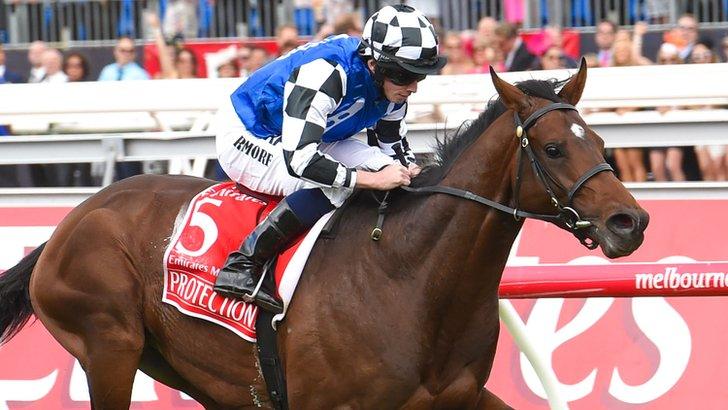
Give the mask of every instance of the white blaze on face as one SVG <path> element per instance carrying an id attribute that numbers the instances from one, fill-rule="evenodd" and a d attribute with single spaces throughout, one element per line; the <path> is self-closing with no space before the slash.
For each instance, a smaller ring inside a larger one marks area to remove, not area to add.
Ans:
<path id="1" fill-rule="evenodd" d="M 572 126 L 570 128 L 573 133 L 579 138 L 583 139 L 585 134 L 585 132 L 584 128 L 577 124 L 572 124 Z"/>

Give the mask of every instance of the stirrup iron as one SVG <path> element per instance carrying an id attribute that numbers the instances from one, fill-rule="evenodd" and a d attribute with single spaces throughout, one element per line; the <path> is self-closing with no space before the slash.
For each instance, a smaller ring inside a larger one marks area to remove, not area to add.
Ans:
<path id="1" fill-rule="evenodd" d="M 247 303 L 254 304 L 266 278 L 266 275 L 273 269 L 278 258 L 276 255 L 274 258 L 270 260 L 263 266 L 261 275 L 252 293 L 246 293 L 242 296 L 242 300 Z M 273 283 L 273 292 L 275 292 L 275 283 Z M 275 294 L 272 294 L 271 297 L 276 298 Z"/>
<path id="2" fill-rule="evenodd" d="M 265 279 L 267 273 L 267 269 L 266 269 L 261 276 L 257 283 L 255 288 L 252 293 L 246 293 L 242 296 L 242 300 L 246 302 L 246 303 L 255 304 L 255 301 L 262 286 Z"/>

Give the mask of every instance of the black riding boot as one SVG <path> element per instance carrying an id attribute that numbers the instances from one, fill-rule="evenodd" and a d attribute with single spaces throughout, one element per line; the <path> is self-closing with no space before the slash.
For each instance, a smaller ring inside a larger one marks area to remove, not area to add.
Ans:
<path id="1" fill-rule="evenodd" d="M 293 240 L 305 231 L 308 227 L 303 225 L 284 199 L 247 237 L 243 242 L 239 250 L 230 254 L 224 266 L 219 273 L 215 283 L 214 290 L 220 294 L 243 299 L 247 302 L 253 302 L 261 308 L 274 313 L 283 313 L 283 303 L 276 298 L 274 290 L 263 284 L 254 301 L 250 299 L 261 276 L 265 264 L 277 256 L 279 252 L 287 248 Z"/>

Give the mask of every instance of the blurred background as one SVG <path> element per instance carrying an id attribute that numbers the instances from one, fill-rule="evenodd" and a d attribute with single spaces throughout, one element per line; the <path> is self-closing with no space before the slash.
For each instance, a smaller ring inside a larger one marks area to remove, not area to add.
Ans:
<path id="1" fill-rule="evenodd" d="M 389 2 L 377 0 L 0 0 L 0 84 L 211 78 L 244 78 L 267 62 L 303 44 L 337 34 L 359 35 L 367 16 Z M 449 63 L 442 71 L 442 75 L 486 74 L 490 65 L 500 72 L 573 69 L 583 55 L 591 68 L 678 64 L 707 64 L 725 62 L 728 56 L 728 0 L 577 0 L 565 1 L 543 0 L 416 0 L 406 1 L 429 16 L 440 32 L 441 52 L 448 55 Z M 623 182 L 700 180 L 717 181 L 728 178 L 728 160 L 723 146 L 710 145 L 671 147 L 618 147 L 608 153 Z M 103 184 L 104 168 L 90 163 L 73 165 L 0 165 L 0 187 L 95 186 Z M 664 100 L 652 106 L 584 107 L 581 114 L 603 116 L 655 111 L 664 114 L 684 110 L 722 110 L 723 104 L 683 103 Z M 0 135 L 78 134 L 99 127 L 64 127 L 52 121 L 45 127 L 29 127 L 14 118 L 0 118 Z M 447 107 L 428 105 L 409 114 L 411 122 L 460 121 L 470 117 L 445 112 Z M 115 165 L 113 180 L 144 172 L 169 172 L 169 167 L 164 162 L 126 162 Z M 212 178 L 225 178 L 211 163 L 203 174 Z M 137 131 L 164 130 L 164 124 L 153 127 L 137 127 Z M 468 107 L 471 118 L 483 109 Z M 127 125 L 117 131 L 135 131 Z"/>

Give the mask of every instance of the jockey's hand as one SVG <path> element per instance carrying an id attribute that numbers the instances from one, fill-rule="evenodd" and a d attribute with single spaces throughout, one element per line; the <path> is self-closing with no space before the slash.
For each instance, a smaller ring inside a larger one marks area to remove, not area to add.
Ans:
<path id="1" fill-rule="evenodd" d="M 409 164 L 408 169 L 410 173 L 410 177 L 413 178 L 420 174 L 421 170 L 422 170 L 420 166 L 413 162 L 412 162 L 410 163 Z"/>
<path id="2" fill-rule="evenodd" d="M 357 173 L 356 187 L 361 188 L 380 190 L 390 190 L 401 186 L 410 184 L 410 170 L 399 164 L 391 164 L 376 172 L 371 172 L 359 170 Z"/>

